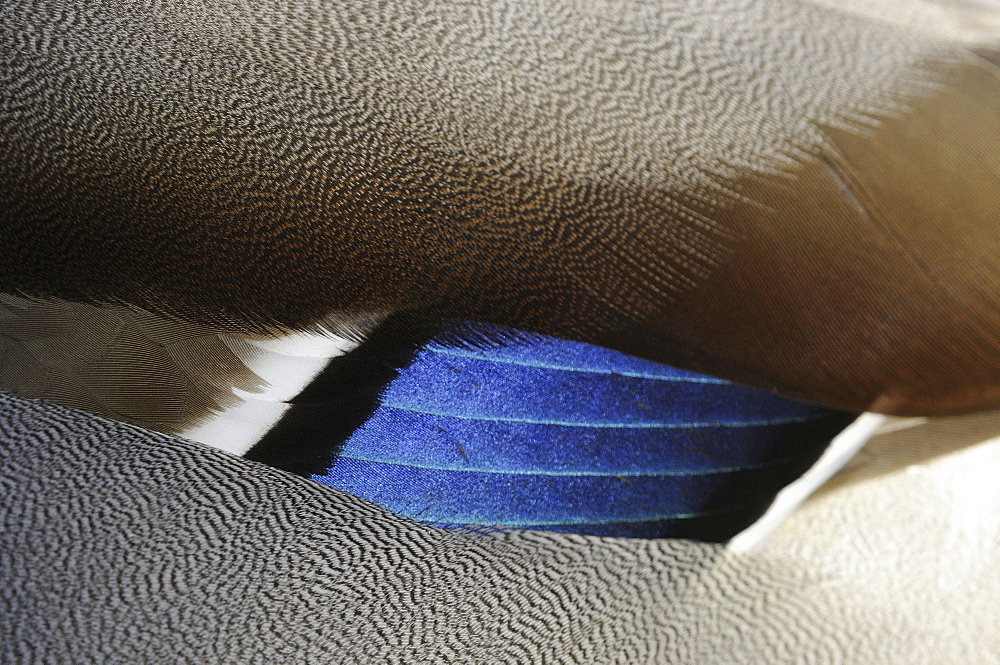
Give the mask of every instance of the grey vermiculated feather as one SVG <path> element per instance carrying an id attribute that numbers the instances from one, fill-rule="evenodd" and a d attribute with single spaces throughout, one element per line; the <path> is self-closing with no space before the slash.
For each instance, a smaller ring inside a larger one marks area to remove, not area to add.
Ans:
<path id="1" fill-rule="evenodd" d="M 236 332 L 300 330 L 325 319 L 406 312 L 487 322 L 584 341 L 843 409 L 917 415 L 970 411 L 1000 405 L 1000 195 L 998 30 L 980 3 L 852 2 L 845 8 L 797 0 L 660 1 L 366 1 L 75 3 L 35 0 L 4 4 L 0 35 L 0 219 L 3 223 L 0 286 L 5 292 L 130 306 Z"/>
<path id="2" fill-rule="evenodd" d="M 5 294 L 3 385 L 168 430 L 198 420 L 262 378 L 236 363 L 246 337 L 416 310 L 510 324 L 605 345 L 842 407 L 904 413 L 953 412 L 995 406 L 1000 398 L 1000 112 L 996 20 L 972 3 L 850 1 L 594 2 L 79 2 L 39 0 L 0 4 L 0 288 Z M 741 558 L 704 544 L 603 540 L 540 534 L 469 535 L 416 526 L 343 494 L 200 446 L 42 403 L 5 396 L 0 403 L 0 662 L 578 662 L 582 663 L 825 662 L 893 663 L 996 662 L 998 617 L 996 443 L 902 473 L 888 473 L 831 489 L 760 554 Z M 107 362 L 98 376 L 73 365 L 84 357 Z M 47 385 L 39 369 L 71 373 Z M 194 358 L 217 362 L 206 376 Z M 169 389 L 190 380 L 201 392 Z"/>
<path id="3" fill-rule="evenodd" d="M 413 524 L 329 488 L 212 449 L 45 403 L 2 395 L 0 429 L 0 539 L 0 662 L 15 664 L 64 662 L 133 663 L 884 663 L 999 662 L 997 558 L 1000 542 L 992 516 L 1000 509 L 1000 497 L 990 471 L 1000 460 L 1000 439 L 916 470 L 834 489 L 813 502 L 761 554 L 736 556 L 719 547 L 680 541 L 615 540 L 537 533 L 461 534 Z M 977 419 L 957 438 L 1000 436 L 1000 422 L 995 415 Z M 890 436 L 889 449 L 907 439 L 901 431 Z"/>

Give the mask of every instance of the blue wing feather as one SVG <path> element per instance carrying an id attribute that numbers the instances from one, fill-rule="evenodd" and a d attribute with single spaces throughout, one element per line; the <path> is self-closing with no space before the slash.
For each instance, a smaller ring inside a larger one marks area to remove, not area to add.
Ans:
<path id="1" fill-rule="evenodd" d="M 778 490 L 808 468 L 835 435 L 854 417 L 589 345 L 465 323 L 461 331 L 488 341 L 462 345 L 447 342 L 459 336 L 453 329 L 427 343 L 385 389 L 372 415 L 348 438 L 330 469 L 314 479 L 379 503 L 399 514 L 435 524 L 547 529 L 597 535 L 652 537 L 678 536 L 722 540 L 735 534 L 763 512 Z"/>

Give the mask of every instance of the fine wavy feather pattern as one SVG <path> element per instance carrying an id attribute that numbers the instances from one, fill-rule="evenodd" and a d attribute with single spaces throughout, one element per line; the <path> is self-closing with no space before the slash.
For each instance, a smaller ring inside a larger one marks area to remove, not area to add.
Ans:
<path id="1" fill-rule="evenodd" d="M 870 663 L 897 665 L 1000 662 L 1000 598 L 997 466 L 1000 462 L 1000 413 L 932 424 L 876 438 L 868 453 L 826 493 L 809 502 L 760 553 L 736 556 L 717 545 L 679 540 L 625 540 L 523 531 L 471 534 L 417 524 L 332 488 L 196 444 L 62 407 L 0 394 L 0 535 L 0 661 L 11 664 L 184 662 L 215 663 L 461 664 L 662 665 L 809 663 Z"/>
<path id="2" fill-rule="evenodd" d="M 29 0 L 4 4 L 0 31 L 0 226 L 0 291 L 96 303 L 122 303 L 237 334 L 306 329 L 332 312 L 478 320 L 582 341 L 844 410 L 916 415 L 970 411 L 1000 405 L 1000 128 L 997 35 L 975 4 L 900 0 L 883 10 L 872 0 L 854 0 L 847 11 L 806 0 L 504 0 L 290 1 L 279 3 L 190 0 L 75 3 Z"/>
<path id="3" fill-rule="evenodd" d="M 602 346 L 836 408 L 911 415 L 948 414 L 1000 406 L 1000 44 L 995 5 L 984 0 L 358 0 L 78 2 L 28 0 L 0 3 L 0 292 L 45 299 L 36 316 L 11 299 L 0 302 L 2 360 L 0 415 L 0 662 L 391 662 L 714 663 L 738 662 L 991 663 L 999 653 L 996 444 L 930 471 L 912 466 L 830 491 L 778 548 L 742 559 L 711 545 L 518 531 L 479 534 L 418 524 L 332 488 L 175 438 L 23 397 L 36 394 L 170 431 L 266 388 L 253 364 L 272 353 L 235 340 L 311 327 L 331 313 L 487 321 Z M 635 399 L 620 399 L 623 411 L 574 420 L 553 401 L 536 400 L 540 414 L 483 408 L 460 417 L 430 411 L 440 394 L 402 392 L 390 413 L 462 426 L 548 428 L 574 432 L 675 432 L 660 420 L 638 428 Z M 627 386 L 672 383 L 640 373 L 581 372 L 527 364 L 516 371 Z M 537 472 L 543 462 L 520 447 L 481 457 L 505 470 Z M 564 468 L 605 471 L 622 461 L 584 447 Z M 478 453 L 438 441 L 450 458 L 429 471 L 455 474 Z M 288 407 L 274 400 L 279 425 L 311 405 L 308 386 Z M 296 470 L 328 463 L 330 433 Z M 706 393 L 724 385 L 705 381 L 678 384 Z M 678 478 L 696 477 L 708 467 L 687 462 Z M 549 515 L 564 520 L 573 501 L 559 501 Z M 396 378 L 397 362 L 368 387 Z M 648 455 L 635 468 L 663 471 Z M 460 362 L 498 363 L 473 353 Z M 351 416 L 371 416 L 360 399 Z"/>
<path id="4" fill-rule="evenodd" d="M 347 437 L 328 471 L 311 476 L 323 483 L 379 503 L 397 514 L 440 525 L 544 529 L 605 536 L 682 537 L 719 541 L 728 539 L 759 517 L 777 492 L 811 466 L 834 436 L 855 417 L 589 345 L 490 326 L 459 323 L 428 342 L 385 388 L 372 415 Z M 474 344 L 456 345 L 462 339 L 487 340 Z"/>

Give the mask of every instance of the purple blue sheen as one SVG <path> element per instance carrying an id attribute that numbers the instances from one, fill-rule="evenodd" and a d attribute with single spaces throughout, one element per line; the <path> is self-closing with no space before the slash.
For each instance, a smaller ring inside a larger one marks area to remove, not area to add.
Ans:
<path id="1" fill-rule="evenodd" d="M 380 504 L 400 515 L 440 525 L 540 528 L 604 536 L 725 538 L 735 534 L 763 512 L 779 489 L 805 471 L 852 416 L 592 346 L 488 326 L 462 324 L 461 333 L 482 333 L 490 341 L 461 346 L 433 339 L 385 390 L 373 415 L 347 439 L 331 469 L 313 479 Z M 453 340 L 454 330 L 442 337 Z"/>

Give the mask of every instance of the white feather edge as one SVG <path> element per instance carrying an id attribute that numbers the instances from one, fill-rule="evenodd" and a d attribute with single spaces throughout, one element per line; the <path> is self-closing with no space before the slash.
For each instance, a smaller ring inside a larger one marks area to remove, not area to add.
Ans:
<path id="1" fill-rule="evenodd" d="M 267 384 L 261 392 L 253 392 L 232 388 L 232 393 L 243 400 L 239 405 L 222 411 L 213 417 L 179 433 L 183 437 L 237 455 L 244 455 L 273 427 L 291 407 L 287 402 L 300 393 L 324 369 L 331 359 L 344 355 L 358 346 L 361 342 L 329 333 L 298 332 L 272 338 L 248 339 L 220 335 L 221 339 L 246 366 Z"/>
<path id="2" fill-rule="evenodd" d="M 799 506 L 853 457 L 887 420 L 887 416 L 873 413 L 864 413 L 838 435 L 812 467 L 805 473 L 778 493 L 774 501 L 764 515 L 753 524 L 730 540 L 726 548 L 736 553 L 757 552 Z"/>

